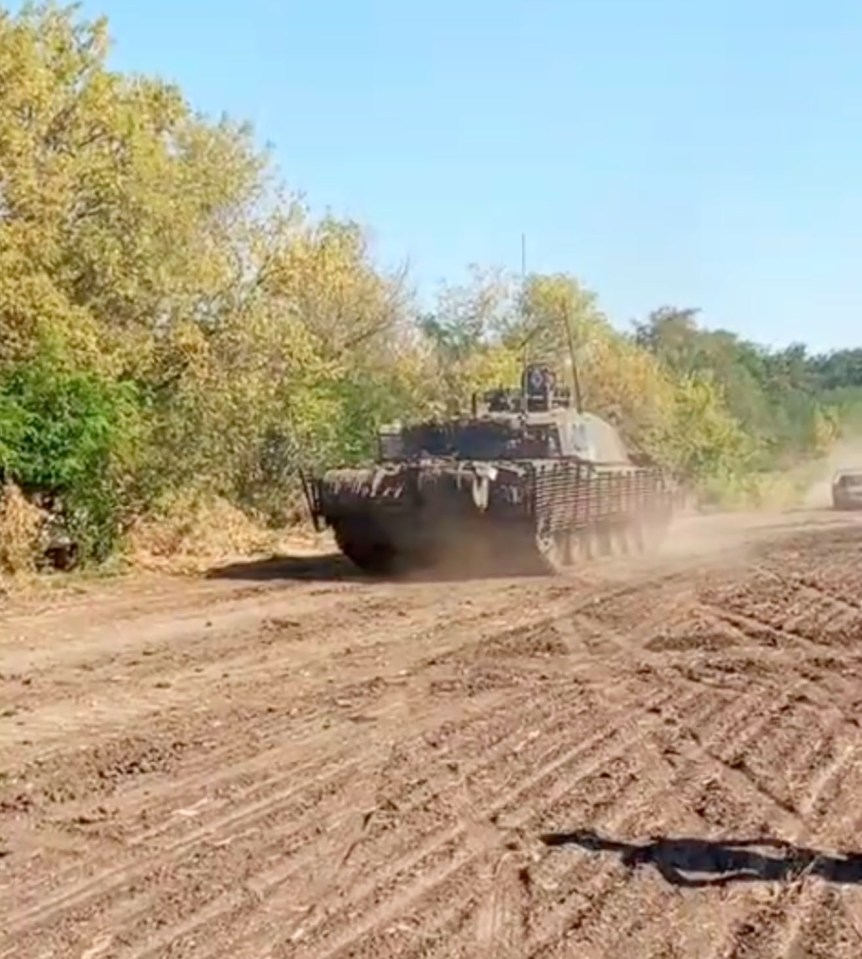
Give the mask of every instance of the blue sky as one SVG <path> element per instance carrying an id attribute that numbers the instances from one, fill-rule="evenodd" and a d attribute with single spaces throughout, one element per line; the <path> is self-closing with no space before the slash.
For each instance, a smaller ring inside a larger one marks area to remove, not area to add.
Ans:
<path id="1" fill-rule="evenodd" d="M 406 0 L 207 0 L 87 0 L 86 13 L 107 13 L 115 40 L 114 65 L 178 81 L 197 109 L 251 119 L 261 140 L 272 142 L 284 179 L 317 209 L 326 207 L 369 224 L 383 262 L 411 261 L 414 278 L 426 294 L 443 276 L 457 281 L 470 261 L 519 268 L 521 231 L 526 232 L 530 269 L 572 271 L 598 293 L 606 310 L 620 326 L 662 304 L 702 307 L 705 321 L 775 345 L 799 339 L 821 349 L 862 343 L 862 5 L 854 0 L 447 0 L 411 3 Z"/>

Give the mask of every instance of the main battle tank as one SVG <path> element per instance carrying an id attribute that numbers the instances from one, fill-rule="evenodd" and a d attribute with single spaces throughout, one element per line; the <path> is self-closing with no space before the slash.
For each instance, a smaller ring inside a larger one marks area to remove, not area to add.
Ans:
<path id="1" fill-rule="evenodd" d="M 527 367 L 520 390 L 497 390 L 473 399 L 471 416 L 381 430 L 378 463 L 365 469 L 333 469 L 316 478 L 302 477 L 315 527 L 331 527 L 340 548 L 357 566 L 376 574 L 443 564 L 479 568 L 540 568 L 551 572 L 605 553 L 643 551 L 657 545 L 669 524 L 677 492 L 672 475 L 628 451 L 613 426 L 596 415 L 573 408 L 568 390 L 558 390 L 553 372 L 543 366 Z"/>

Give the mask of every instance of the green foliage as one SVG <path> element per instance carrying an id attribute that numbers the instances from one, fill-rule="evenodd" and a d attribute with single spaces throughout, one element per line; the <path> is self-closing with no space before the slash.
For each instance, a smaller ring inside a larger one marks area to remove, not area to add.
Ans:
<path id="1" fill-rule="evenodd" d="M 788 468 L 797 463 L 826 455 L 843 432 L 857 428 L 862 416 L 852 426 L 857 397 L 856 379 L 862 384 L 862 368 L 859 364 L 860 351 L 843 351 L 824 356 L 809 356 L 804 345 L 794 345 L 781 350 L 770 350 L 744 340 L 724 330 L 710 331 L 700 328 L 695 321 L 697 311 L 663 308 L 635 327 L 633 340 L 675 372 L 706 377 L 721 390 L 725 407 L 750 440 L 747 468 L 761 472 Z"/>
<path id="2" fill-rule="evenodd" d="M 140 426 L 137 393 L 130 384 L 112 381 L 96 373 L 70 369 L 48 354 L 6 368 L 0 375 L 0 458 L 4 476 L 25 490 L 35 490 L 59 498 L 85 554 L 100 558 L 110 551 L 120 531 L 124 505 L 122 493 L 134 464 L 134 448 Z"/>
<path id="3" fill-rule="evenodd" d="M 684 474 L 696 480 L 736 473 L 745 469 L 752 451 L 749 441 L 740 425 L 723 403 L 721 395 L 710 381 L 695 374 L 687 374 L 677 384 L 674 394 L 674 407 L 668 430 L 662 445 L 663 459 L 676 465 Z"/>

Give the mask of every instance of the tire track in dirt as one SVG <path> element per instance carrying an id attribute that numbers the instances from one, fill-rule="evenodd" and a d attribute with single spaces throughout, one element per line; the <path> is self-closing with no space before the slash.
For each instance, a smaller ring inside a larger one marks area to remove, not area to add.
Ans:
<path id="1" fill-rule="evenodd" d="M 809 843 L 853 844 L 860 775 L 859 726 L 852 722 L 862 647 L 853 634 L 853 608 L 803 583 L 789 590 L 774 578 L 766 600 L 751 597 L 745 569 L 712 568 L 715 581 L 672 563 L 626 582 L 620 567 L 561 583 L 492 584 L 471 611 L 466 591 L 445 585 L 409 586 L 411 611 L 399 618 L 395 603 L 404 586 L 349 586 L 338 594 L 371 611 L 339 624 L 332 608 L 313 614 L 331 634 L 316 646 L 267 646 L 264 631 L 224 640 L 243 663 L 223 686 L 209 672 L 198 688 L 211 694 L 136 729 L 140 745 L 170 744 L 174 724 L 185 730 L 186 751 L 159 771 L 122 776 L 107 794 L 113 808 L 105 824 L 74 825 L 74 816 L 104 795 L 87 783 L 76 795 L 0 819 L 37 837 L 65 829 L 79 847 L 22 860 L 17 849 L 0 864 L 0 894 L 12 902 L 0 956 L 39 955 L 51 949 L 57 957 L 236 959 L 486 956 L 619 955 L 635 940 L 643 955 L 786 955 L 825 944 L 844 959 L 853 930 L 852 896 L 813 877 L 764 899 L 755 883 L 680 897 L 648 868 L 630 873 L 614 856 L 543 847 L 536 839 L 542 831 L 589 826 L 616 838 L 661 833 L 715 836 L 743 830 L 801 837 Z M 785 577 L 830 557 L 817 576 L 827 590 L 840 590 L 841 568 L 859 553 L 853 540 L 822 537 L 756 557 L 755 583 L 768 583 L 770 569 Z M 46 777 L 59 776 L 81 739 L 81 727 L 70 732 Z M 277 690 L 300 706 L 296 714 L 266 711 Z M 183 640 L 195 656 L 218 655 L 199 640 Z M 836 933 L 817 928 L 823 908 L 835 916 Z M 272 667 L 295 653 L 290 677 Z M 167 656 L 149 675 L 176 668 L 177 660 Z M 117 740 L 118 758 L 138 745 Z M 721 614 L 730 606 L 735 623 L 722 625 Z M 706 922 L 717 934 L 707 942 L 701 932 Z"/>
<path id="2" fill-rule="evenodd" d="M 388 611 L 397 617 L 389 626 L 417 641 L 444 638 L 448 616 L 462 622 L 465 628 L 488 617 L 488 608 L 480 607 L 470 616 L 473 601 L 460 590 L 431 606 L 421 591 L 394 602 L 361 595 L 348 597 L 301 622 L 308 597 L 277 603 L 274 608 L 243 608 L 238 615 L 253 623 L 240 631 L 228 624 L 215 630 L 202 619 L 188 636 L 168 635 L 155 644 L 145 635 L 128 642 L 142 650 L 131 662 L 117 663 L 113 652 L 103 664 L 88 662 L 85 673 L 64 678 L 59 696 L 52 696 L 50 703 L 26 709 L 18 738 L 38 741 L 42 755 L 53 743 L 76 736 L 95 737 L 105 730 L 127 726 L 151 714 L 187 708 L 190 693 L 220 685 L 237 693 L 254 690 L 280 660 L 286 644 L 290 649 L 290 666 L 280 668 L 281 679 L 291 679 L 309 665 L 320 663 L 320 653 L 313 641 L 320 634 L 327 636 L 327 644 L 339 648 L 347 646 L 357 652 L 373 644 L 376 631 L 358 632 L 363 620 L 370 626 Z M 33 684 L 42 685 L 40 672 L 28 672 L 28 686 L 19 689 L 17 698 L 32 697 Z M 90 685 L 99 682 L 101 670 L 108 670 L 105 693 L 93 698 Z M 502 593 L 499 611 L 503 617 L 520 605 Z M 135 683 L 135 697 L 119 697 L 119 683 Z"/>
<path id="3" fill-rule="evenodd" d="M 46 903 L 42 902 L 39 908 L 40 915 L 45 917 Z M 118 875 L 125 879 L 129 878 L 126 874 L 124 870 L 120 870 L 117 874 Z M 212 757 L 210 757 L 209 762 L 212 763 Z M 183 788 L 187 787 L 186 783 Z M 47 904 L 49 908 L 50 903 Z"/>
<path id="4" fill-rule="evenodd" d="M 714 959 L 783 957 L 808 956 L 808 952 L 802 950 L 803 941 L 810 938 L 811 930 L 823 926 L 819 920 L 821 905 L 828 899 L 843 899 L 847 890 L 827 887 L 804 873 L 782 887 L 751 913 L 739 917 L 729 930 L 726 938 L 713 953 Z M 792 843 L 804 845 L 822 843 L 826 846 L 853 848 L 857 842 L 862 820 L 856 813 L 845 820 L 844 828 L 836 833 L 828 817 L 836 809 L 855 809 L 862 785 L 862 741 L 857 737 L 828 752 L 829 758 L 809 780 L 810 785 L 800 806 L 801 826 L 787 837 Z M 848 924 L 839 913 L 835 918 L 843 936 L 847 932 Z M 821 938 L 817 951 L 828 945 L 828 937 Z M 856 948 L 852 954 L 857 954 L 862 940 L 857 940 Z M 822 955 L 839 955 L 827 951 Z M 862 882 L 862 869 L 858 878 Z"/>
<path id="5" fill-rule="evenodd" d="M 382 882 L 398 885 L 397 877 L 403 873 L 409 874 L 416 864 L 426 860 L 435 861 L 441 850 L 448 850 L 457 846 L 466 826 L 456 820 L 441 833 L 435 817 L 428 815 L 427 804 L 433 795 L 421 797 L 421 805 L 396 802 L 399 808 L 398 831 L 385 830 L 382 834 L 383 848 L 375 848 L 375 854 L 385 865 L 372 876 L 370 885 L 359 876 L 355 878 L 349 899 L 366 897 L 380 898 L 376 891 Z M 507 756 L 517 756 L 520 769 L 524 772 L 539 763 L 539 776 L 546 775 L 553 764 L 569 763 L 579 754 L 593 751 L 597 744 L 613 734 L 607 730 L 596 730 L 592 738 L 571 749 L 558 746 L 535 759 L 544 735 L 563 731 L 578 714 L 584 715 L 588 707 L 575 705 L 574 711 L 561 715 L 552 715 L 550 728 L 533 730 L 539 735 L 530 735 L 516 753 L 509 752 L 510 742 L 505 742 L 490 755 L 485 755 L 475 768 L 459 770 L 459 775 L 478 776 L 483 769 L 492 767 Z M 301 869 L 305 862 L 292 863 L 288 870 L 280 869 L 256 884 L 256 894 L 262 897 Z M 420 813 L 419 822 L 412 828 L 406 828 L 414 810 Z M 298 890 L 287 890 L 287 901 L 294 901 Z M 314 925 L 305 920 L 306 936 L 314 931 Z M 232 943 L 230 955 L 239 956 L 238 944 Z M 421 824 L 427 818 L 432 822 L 430 831 Z M 316 890 L 312 889 L 307 896 L 314 900 Z M 342 900 L 342 911 L 349 906 Z"/>
<path id="6" fill-rule="evenodd" d="M 721 912 L 729 912 L 728 903 L 725 899 L 718 914 L 710 921 L 699 910 L 695 928 L 688 922 L 677 897 L 669 896 L 665 890 L 655 884 L 638 883 L 633 879 L 619 894 L 620 903 L 609 913 L 604 906 L 593 921 L 596 927 L 601 926 L 602 954 L 619 954 L 627 942 L 636 940 L 645 955 L 665 956 L 673 954 L 688 955 L 706 955 L 705 943 L 700 935 L 705 924 L 714 929 L 723 922 Z M 776 950 L 778 940 L 795 941 L 796 933 L 793 929 L 782 931 L 782 923 L 791 908 L 801 924 L 816 910 L 816 901 L 809 904 L 793 898 L 794 894 L 784 891 L 780 894 L 788 900 L 779 913 L 781 921 L 763 916 L 760 922 L 753 923 L 749 914 L 750 895 L 740 893 L 737 897 L 741 917 L 733 928 L 730 942 L 709 953 L 717 957 L 741 955 L 774 956 L 786 954 Z M 800 839 L 804 828 L 810 828 L 812 814 L 828 797 L 834 783 L 842 781 L 858 756 L 859 744 L 855 743 L 845 745 L 813 781 L 805 802 L 801 804 L 798 827 L 780 830 L 786 837 Z M 597 932 L 580 922 L 578 927 L 583 939 L 597 941 Z M 675 934 L 675 941 L 680 942 L 680 930 L 684 931 L 683 944 L 670 949 L 667 939 L 671 928 Z M 752 951 L 752 929 L 756 930 L 757 941 L 770 942 L 769 947 L 759 946 L 757 951 Z M 666 925 L 648 928 L 656 915 L 664 915 Z M 627 917 L 638 916 L 633 924 Z M 740 818 L 738 814 L 731 817 L 738 823 Z M 774 899 L 769 908 L 775 911 Z M 787 955 L 794 954 L 788 945 Z"/>
<path id="7" fill-rule="evenodd" d="M 528 955 L 537 957 L 553 955 L 561 937 L 577 955 L 590 955 L 590 944 L 601 944 L 600 955 L 623 955 L 627 943 L 638 942 L 639 955 L 665 956 L 674 954 L 725 957 L 750 954 L 737 951 L 753 925 L 761 938 L 769 938 L 769 928 L 777 930 L 770 941 L 776 942 L 788 934 L 774 918 L 751 922 L 751 894 L 733 889 L 722 899 L 710 894 L 712 916 L 707 918 L 702 907 L 694 917 L 686 911 L 684 901 L 656 878 L 629 874 L 618 862 L 598 867 L 595 878 L 587 879 L 585 867 L 578 871 L 578 886 L 582 901 L 579 908 L 553 936 L 544 938 Z M 689 768 L 671 785 L 681 787 L 675 796 L 689 808 L 696 799 L 698 778 L 695 769 Z M 638 823 L 635 815 L 616 819 L 605 828 L 614 835 L 638 833 Z M 706 949 L 715 933 L 729 918 L 732 930 L 729 942 L 714 949 Z M 798 909 L 807 913 L 809 906 L 795 900 L 790 892 L 782 892 Z M 750 955 L 775 956 L 783 954 L 767 948 Z M 787 908 L 779 913 L 782 921 L 786 918 Z M 710 929 L 709 939 L 703 935 L 705 926 Z"/>
<path id="8" fill-rule="evenodd" d="M 599 761 L 597 767 L 607 762 L 608 763 L 612 764 L 615 759 L 620 759 L 622 755 L 612 754 L 611 756 L 603 755 Z M 571 784 L 567 782 L 564 786 L 564 791 L 568 791 L 571 785 Z M 378 947 L 375 946 L 367 950 L 369 955 L 373 954 L 373 949 Z M 332 955 L 336 955 L 339 953 L 333 952 Z M 330 953 L 326 951 L 325 955 L 329 955 Z M 632 782 L 634 782 L 634 777 L 632 777 Z"/>
<path id="9" fill-rule="evenodd" d="M 665 818 L 691 823 L 698 818 L 723 818 L 729 810 L 737 820 L 747 813 L 749 829 L 763 828 L 768 821 L 789 819 L 782 809 L 776 810 L 770 799 L 755 790 L 750 790 L 747 804 L 742 803 L 726 783 L 723 769 L 717 769 L 711 755 L 717 748 L 716 743 L 730 740 L 728 748 L 738 750 L 756 739 L 759 730 L 739 726 L 739 717 L 751 714 L 755 696 L 728 705 L 712 714 L 713 727 L 711 733 L 698 736 L 699 744 L 652 774 L 657 778 L 650 795 L 639 797 L 638 803 L 613 807 L 596 821 L 592 816 L 588 820 L 590 826 L 612 836 L 639 834 L 645 815 L 653 808 L 665 809 Z M 607 919 L 605 909 L 614 907 L 615 896 L 630 896 L 625 874 L 615 861 L 597 866 L 589 859 L 573 867 L 563 859 L 548 860 L 552 873 L 537 871 L 536 885 L 556 887 L 556 899 L 545 907 L 535 906 L 532 912 L 536 925 L 530 944 L 529 956 L 551 955 L 558 941 L 578 934 L 571 947 L 588 946 L 593 930 L 602 927 L 602 934 L 606 939 L 632 909 L 631 902 L 622 903 L 620 915 L 614 919 Z M 554 818 L 566 830 L 586 817 L 582 816 L 560 821 L 558 813 Z M 609 945 L 608 955 L 619 954 Z M 717 807 L 722 816 L 714 816 Z"/>
<path id="10" fill-rule="evenodd" d="M 422 666 L 429 665 L 433 662 L 442 662 L 446 655 L 457 655 L 460 647 L 451 640 L 442 642 L 440 634 L 446 629 L 437 624 L 426 635 L 412 634 L 406 637 L 405 648 L 409 649 L 409 644 L 421 641 L 425 642 L 433 640 L 438 643 L 438 654 L 430 659 L 416 664 L 414 655 L 412 659 L 417 670 L 421 670 Z M 487 610 L 479 613 L 474 617 L 467 617 L 464 622 L 459 624 L 459 629 L 462 633 L 475 623 L 485 622 L 487 628 L 489 615 Z M 504 621 L 520 603 L 510 601 L 509 609 L 504 605 L 501 614 L 493 616 L 494 620 Z M 217 753 L 201 759 L 204 766 L 210 766 L 219 759 L 227 759 L 228 757 Z M 257 734 L 262 736 L 263 730 L 268 726 L 279 727 L 281 722 L 280 718 L 259 723 L 262 727 Z M 537 627 L 545 627 L 551 624 L 552 617 L 545 617 L 536 623 Z M 313 700 L 316 690 L 312 687 L 308 692 Z M 466 646 L 475 645 L 475 640 L 468 640 Z M 264 665 L 260 671 L 266 670 Z M 412 661 L 408 660 L 408 665 Z"/>
<path id="11" fill-rule="evenodd" d="M 458 644 L 478 626 L 493 631 L 495 622 L 505 622 L 523 613 L 518 602 L 510 598 L 496 610 L 481 609 L 472 615 L 463 616 L 455 633 L 439 617 L 426 611 L 426 619 L 417 625 L 406 625 L 401 623 L 402 618 L 399 614 L 395 630 L 390 629 L 390 659 L 400 633 L 404 640 L 397 649 L 400 660 L 399 667 L 390 667 L 388 681 L 402 680 L 412 667 L 421 669 L 421 644 L 436 643 L 441 652 L 458 648 Z M 273 676 L 271 667 L 264 661 L 256 672 L 271 679 L 281 685 L 287 679 L 298 676 L 301 684 L 299 691 L 308 710 L 319 710 L 320 684 L 328 680 L 327 671 L 318 676 L 317 683 L 304 680 L 302 667 L 315 661 L 315 653 L 307 653 L 297 661 L 295 650 L 291 649 L 292 660 L 290 669 L 285 673 Z M 284 722 L 283 716 L 274 716 L 256 724 L 255 735 L 260 738 L 268 728 L 282 730 Z M 205 766 L 211 766 L 219 760 L 226 761 L 233 757 L 223 752 L 216 752 L 201 760 Z M 226 748 L 242 752 L 248 748 L 248 743 L 229 743 Z M 121 726 L 129 717 L 115 710 L 114 723 Z M 270 698 L 258 685 L 255 700 Z M 242 715 L 229 716 L 225 719 L 230 720 L 236 727 Z M 349 629 L 336 638 L 335 646 L 350 634 Z M 339 667 L 341 681 L 349 677 L 349 671 Z M 320 650 L 316 651 L 316 659 L 320 660 Z M 177 698 L 183 695 L 180 688 L 177 692 Z M 204 722 L 208 719 L 205 713 L 200 722 Z M 363 674 L 357 669 L 357 677 Z M 68 733 L 74 736 L 74 729 Z M 533 614 L 527 613 L 528 620 Z"/>
<path id="12" fill-rule="evenodd" d="M 311 801 L 303 798 L 306 793 L 327 792 L 373 770 L 378 754 L 386 749 L 385 743 L 378 751 L 358 755 L 346 745 L 322 763 L 317 746 L 322 745 L 319 732 L 311 728 L 305 743 L 293 741 L 294 747 L 305 745 L 310 753 L 318 753 L 317 758 L 309 758 L 300 764 L 288 764 L 283 771 L 268 777 L 263 784 L 257 783 L 230 805 L 226 813 L 208 821 L 189 832 L 182 829 L 182 819 L 166 819 L 161 826 L 129 837 L 128 848 L 139 851 L 138 862 L 133 871 L 125 864 L 108 872 L 97 872 L 95 880 L 86 880 L 81 889 L 66 890 L 63 900 L 56 902 L 43 898 L 28 911 L 19 913 L 19 921 L 51 919 L 51 909 L 66 909 L 105 892 L 114 880 L 125 884 L 158 864 L 150 862 L 149 857 L 156 854 L 160 868 L 172 862 L 178 861 L 198 844 L 213 838 L 229 838 L 236 830 L 245 830 L 269 817 L 283 815 L 295 810 L 296 804 L 309 806 Z M 261 768 L 271 768 L 278 754 L 278 746 L 262 759 Z M 178 838 L 170 839 L 169 831 L 180 831 Z"/>
<path id="13" fill-rule="evenodd" d="M 587 776 L 574 781 L 563 778 L 548 792 L 545 805 L 521 821 L 521 832 L 529 836 L 539 835 L 543 821 L 576 822 L 586 820 L 592 823 L 640 809 L 646 799 L 661 792 L 664 782 L 656 782 L 655 769 L 646 769 L 629 754 L 622 754 L 594 767 Z M 530 939 L 535 938 L 540 923 L 550 924 L 559 918 L 554 912 L 555 904 L 564 904 L 580 885 L 580 881 L 570 890 L 565 883 L 572 878 L 568 869 L 542 855 L 528 842 L 521 851 L 517 873 L 521 892 L 520 903 L 523 924 L 521 955 L 528 955 Z M 441 945 L 428 955 L 474 955 L 476 923 L 484 904 L 482 889 L 470 890 L 467 908 L 457 902 L 446 915 L 446 926 L 436 926 L 433 936 Z M 425 955 L 425 951 L 412 948 L 406 940 L 394 954 L 408 956 Z M 714 711 L 715 705 L 703 704 L 704 715 Z M 374 948 L 368 948 L 362 954 L 372 956 Z"/>
<path id="14" fill-rule="evenodd" d="M 437 905 L 441 887 L 450 887 L 455 879 L 461 877 L 455 886 L 461 899 L 465 890 L 474 890 L 479 878 L 476 850 L 487 847 L 488 841 L 471 849 L 466 836 L 476 834 L 463 819 L 441 836 L 434 836 L 433 845 L 420 847 L 413 858 L 384 868 L 374 876 L 374 885 L 365 893 L 370 906 L 358 920 L 354 913 L 346 923 L 340 915 L 336 919 L 336 928 L 323 928 L 318 942 L 306 935 L 296 951 L 297 956 L 313 956 L 317 959 L 333 959 L 348 952 L 355 956 L 376 954 L 380 944 L 376 936 L 380 926 L 390 923 L 408 909 L 413 913 L 427 912 L 423 905 L 430 899 Z M 567 791 L 582 781 L 598 774 L 605 765 L 621 758 L 645 739 L 657 719 L 651 724 L 644 722 L 645 712 L 636 716 L 642 722 L 631 722 L 632 729 L 611 746 L 603 735 L 599 747 L 586 762 L 578 756 L 579 749 L 568 751 L 562 756 L 542 762 L 538 769 L 488 803 L 471 802 L 474 821 L 486 823 L 493 818 L 516 814 L 532 796 L 547 796 L 557 781 L 563 779 Z M 359 941 L 369 936 L 372 940 L 360 946 Z M 499 844 L 498 830 L 491 832 Z M 337 926 L 348 927 L 337 932 Z"/>
<path id="15" fill-rule="evenodd" d="M 826 781 L 837 775 L 840 776 L 843 771 L 843 759 L 834 770 L 832 767 L 827 768 Z M 833 721 L 827 735 L 833 735 L 842 724 L 840 721 Z M 613 947 L 603 942 L 602 953 L 604 956 L 606 948 L 608 956 L 614 953 Z M 787 703 L 786 701 L 779 704 L 778 709 L 779 716 L 786 707 Z M 821 795 L 824 787 L 818 786 L 815 791 L 815 795 Z M 659 948 L 655 953 L 657 955 L 670 955 Z M 755 735 L 749 738 L 756 742 L 759 738 Z M 794 698 L 794 690 L 788 694 L 791 699 Z M 769 716 L 765 722 L 771 722 L 774 718 Z M 588 950 L 582 954 L 590 954 Z M 638 939 L 640 945 L 642 939 Z M 646 915 L 651 915 L 648 911 Z M 755 730 L 755 734 L 759 731 Z M 806 760 L 810 757 L 806 756 Z"/>

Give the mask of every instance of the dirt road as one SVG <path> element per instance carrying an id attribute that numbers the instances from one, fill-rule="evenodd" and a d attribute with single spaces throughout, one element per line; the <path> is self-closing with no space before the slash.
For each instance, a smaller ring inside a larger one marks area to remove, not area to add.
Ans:
<path id="1" fill-rule="evenodd" d="M 36 607 L 7 607 L 0 621 L 0 957 L 260 959 L 362 957 L 858 957 L 862 949 L 862 531 L 858 519 L 813 512 L 760 520 L 695 519 L 677 530 L 663 559 L 616 561 L 568 577 L 374 584 L 334 558 L 234 567 L 202 580 L 154 578 Z"/>

